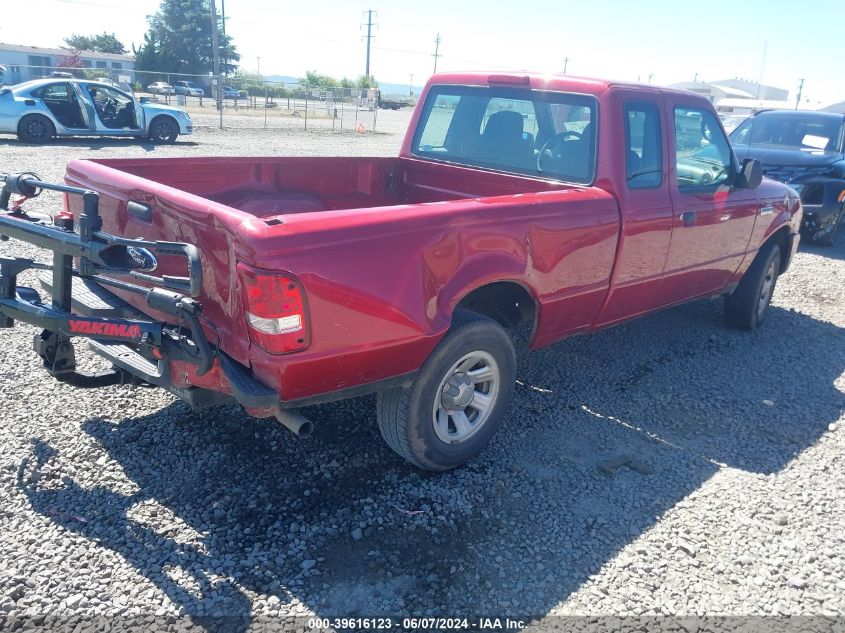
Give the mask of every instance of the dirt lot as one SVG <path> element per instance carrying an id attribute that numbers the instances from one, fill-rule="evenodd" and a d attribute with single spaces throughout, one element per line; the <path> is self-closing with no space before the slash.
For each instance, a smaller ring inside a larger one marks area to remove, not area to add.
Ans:
<path id="1" fill-rule="evenodd" d="M 314 438 L 299 441 L 271 420 L 254 421 L 234 406 L 196 413 L 155 389 L 124 387 L 82 392 L 48 379 L 31 350 L 32 327 L 0 331 L 0 616 L 100 614 L 165 618 L 170 615 L 229 616 L 230 630 L 243 630 L 265 616 L 509 615 L 555 623 L 558 615 L 699 615 L 844 614 L 845 603 L 845 238 L 834 249 L 804 248 L 777 288 L 769 319 L 757 334 L 724 329 L 720 301 L 694 303 L 590 336 L 575 338 L 535 353 L 519 352 L 518 389 L 505 425 L 482 457 L 463 469 L 434 477 L 408 467 L 382 443 L 376 426 L 372 397 L 307 410 L 318 425 Z M 134 156 L 396 154 L 409 112 L 380 112 L 378 134 L 253 130 L 233 119 L 222 134 L 200 119 L 198 133 L 169 148 L 124 141 L 73 140 L 38 148 L 0 139 L 0 170 L 32 170 L 47 179 L 60 179 L 67 160 L 80 157 Z M 605 474 L 601 464 L 622 454 L 638 462 Z M 2 254 L 33 253 L 11 242 L 2 242 Z"/>

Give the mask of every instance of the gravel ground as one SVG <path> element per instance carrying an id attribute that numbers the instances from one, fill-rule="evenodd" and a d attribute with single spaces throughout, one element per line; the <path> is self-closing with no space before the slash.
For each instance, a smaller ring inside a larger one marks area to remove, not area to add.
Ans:
<path id="1" fill-rule="evenodd" d="M 411 469 L 382 443 L 375 423 L 372 397 L 308 409 L 318 428 L 311 439 L 299 441 L 272 420 L 253 420 L 234 406 L 196 413 L 161 391 L 121 386 L 83 392 L 48 379 L 31 350 L 32 327 L 0 332 L 0 614 L 244 615 L 236 630 L 263 616 L 529 615 L 553 624 L 557 615 L 842 615 L 845 611 L 845 283 L 845 239 L 833 249 L 804 248 L 778 287 L 768 320 L 757 334 L 723 328 L 720 301 L 695 303 L 519 357 L 519 383 L 509 416 L 489 449 L 478 460 L 455 472 L 434 476 Z M 31 170 L 48 179 L 60 179 L 67 160 L 83 156 L 165 156 L 254 154 L 396 154 L 408 112 L 380 114 L 381 134 L 274 131 L 200 129 L 190 140 L 163 149 L 125 141 L 67 140 L 42 149 L 0 139 L 1 169 Z M 5 241 L 2 253 L 29 254 L 26 248 Z M 614 469 L 606 466 L 620 455 L 632 461 Z"/>

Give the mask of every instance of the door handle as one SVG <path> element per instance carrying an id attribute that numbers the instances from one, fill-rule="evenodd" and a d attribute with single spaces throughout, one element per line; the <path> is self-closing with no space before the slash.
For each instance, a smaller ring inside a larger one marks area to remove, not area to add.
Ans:
<path id="1" fill-rule="evenodd" d="M 697 215 L 695 211 L 687 211 L 680 214 L 680 218 L 683 226 L 688 227 L 696 225 L 696 215 Z"/>
<path id="2" fill-rule="evenodd" d="M 152 209 L 150 205 L 130 200 L 127 204 L 127 210 L 130 215 L 142 221 L 150 223 L 152 222 Z"/>

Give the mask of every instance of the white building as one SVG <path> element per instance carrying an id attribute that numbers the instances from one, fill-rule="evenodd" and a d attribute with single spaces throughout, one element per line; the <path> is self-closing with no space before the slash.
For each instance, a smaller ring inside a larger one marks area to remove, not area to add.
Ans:
<path id="1" fill-rule="evenodd" d="M 692 91 L 707 97 L 714 105 L 717 111 L 721 114 L 747 115 L 761 109 L 774 108 L 789 108 L 791 104 L 787 102 L 788 94 L 787 90 L 739 79 L 732 79 L 715 82 L 684 82 L 673 84 L 669 87 Z"/>
<path id="2" fill-rule="evenodd" d="M 12 85 L 37 78 L 47 76 L 61 68 L 62 60 L 72 54 L 71 49 L 56 49 L 0 43 L 0 82 Z M 130 76 L 129 82 L 134 81 L 134 58 L 130 56 L 88 51 L 80 51 L 80 60 L 84 68 L 93 70 L 102 71 L 102 76 L 117 80 L 119 76 Z"/>

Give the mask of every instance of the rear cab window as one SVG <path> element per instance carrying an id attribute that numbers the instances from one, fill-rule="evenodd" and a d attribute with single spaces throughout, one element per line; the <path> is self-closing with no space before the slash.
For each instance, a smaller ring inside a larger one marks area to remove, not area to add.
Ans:
<path id="1" fill-rule="evenodd" d="M 660 111 L 656 103 L 644 102 L 626 102 L 623 107 L 626 143 L 626 181 L 629 189 L 644 189 L 661 187 L 663 178 L 662 136 L 660 124 Z"/>
<path id="2" fill-rule="evenodd" d="M 474 167 L 486 168 L 521 175 L 537 176 L 579 184 L 590 184 L 594 181 L 597 131 L 597 105 L 594 97 L 580 94 L 512 88 L 455 86 L 433 86 L 427 97 L 412 145 L 411 154 L 421 158 Z"/>

